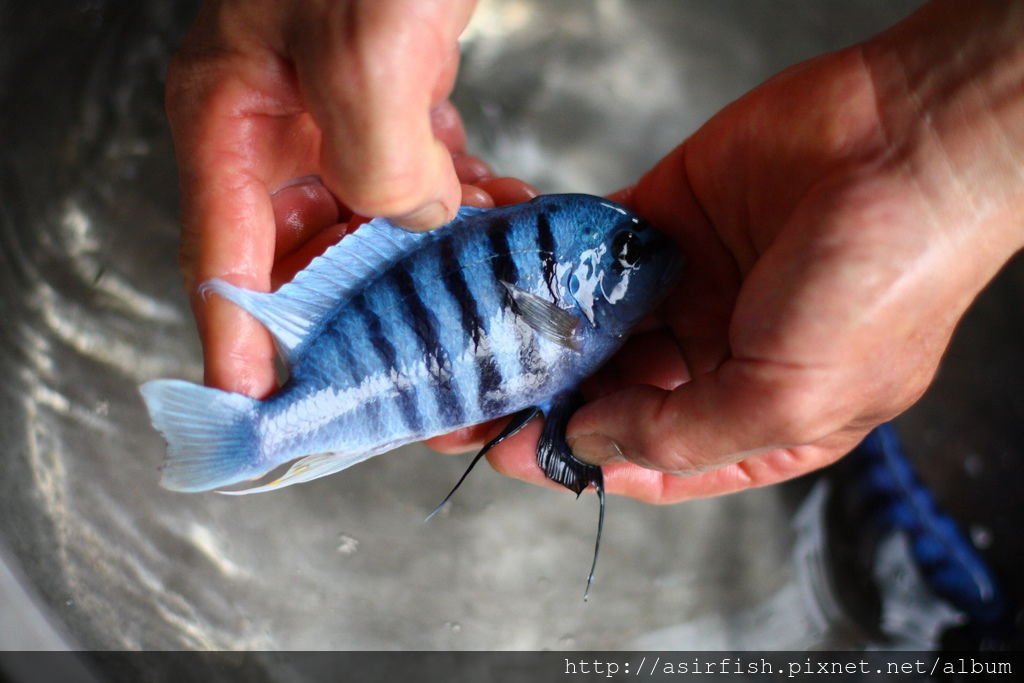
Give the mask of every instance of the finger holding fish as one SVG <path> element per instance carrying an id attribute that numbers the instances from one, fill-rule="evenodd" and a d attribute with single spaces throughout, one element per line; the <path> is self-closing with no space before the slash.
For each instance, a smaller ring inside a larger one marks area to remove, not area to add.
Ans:
<path id="1" fill-rule="evenodd" d="M 362 216 L 351 214 L 346 222 L 326 222 L 323 218 L 330 217 L 330 212 L 323 206 L 308 207 L 300 202 L 308 199 L 303 193 L 289 210 L 281 204 L 275 203 L 275 214 L 286 217 L 293 224 L 283 228 L 278 224 L 278 235 L 285 233 L 290 234 L 289 229 L 302 234 L 303 243 L 296 245 L 297 238 L 289 239 L 291 248 L 276 256 L 272 274 L 272 289 L 288 282 L 313 259 L 369 219 Z M 501 205 L 522 201 L 537 195 L 536 190 L 523 181 L 510 178 L 500 178 L 482 187 L 466 183 L 461 185 L 462 205 L 480 208 L 491 208 L 500 203 L 484 187 L 495 188 Z M 485 166 L 484 162 L 477 160 L 475 167 Z M 295 201 L 293 197 L 286 197 L 285 202 Z M 464 158 L 477 159 L 464 154 Z"/>
<path id="2" fill-rule="evenodd" d="M 340 4 L 297 3 L 291 11 L 281 44 L 290 54 L 307 103 L 324 134 L 321 155 L 322 173 L 326 183 L 353 210 L 364 215 L 393 217 L 398 224 L 415 229 L 432 229 L 451 219 L 458 207 L 459 191 L 449 151 L 465 146 L 460 121 L 446 100 L 453 86 L 459 59 L 457 38 L 469 20 L 473 1 L 439 2 L 415 0 L 351 1 Z"/>
<path id="3" fill-rule="evenodd" d="M 605 489 L 608 494 L 629 497 L 648 504 L 665 505 L 726 494 L 782 482 L 833 461 L 858 442 L 860 436 L 850 435 L 835 444 L 797 451 L 778 449 L 704 472 L 686 475 L 668 472 L 626 461 L 612 447 L 607 450 L 608 458 L 602 462 Z M 488 455 L 488 460 L 494 469 L 503 475 L 545 488 L 564 490 L 549 480 L 535 463 L 536 440 L 541 428 L 537 425 L 495 448 Z"/>
<path id="4" fill-rule="evenodd" d="M 620 351 L 593 376 L 583 382 L 582 390 L 586 400 L 592 400 L 635 384 L 648 384 L 670 389 L 688 380 L 689 374 L 674 339 L 663 329 L 631 336 Z M 478 450 L 501 430 L 504 420 L 495 421 L 473 426 L 425 441 L 427 446 L 443 454 L 455 454 Z M 495 447 L 489 460 L 498 468 L 511 468 L 516 472 L 531 473 L 535 470 L 529 463 L 536 452 L 536 438 L 540 435 L 538 429 L 525 429 L 501 445 Z M 525 462 L 512 462 L 521 457 Z"/>
<path id="5" fill-rule="evenodd" d="M 423 228 L 439 225 L 458 207 L 460 191 L 452 153 L 465 157 L 465 132 L 457 112 L 447 99 L 458 66 L 457 38 L 472 9 L 473 2 L 429 3 L 404 0 L 278 3 L 266 0 L 241 3 L 205 2 L 168 71 L 166 102 L 178 162 L 182 202 L 181 268 L 203 345 L 206 383 L 253 396 L 266 396 L 275 389 L 274 346 L 267 333 L 236 308 L 198 295 L 198 284 L 217 277 L 250 289 L 268 292 L 306 256 L 296 253 L 318 234 L 349 218 L 351 205 L 373 216 L 393 212 L 414 214 L 435 199 L 448 209 L 424 220 L 408 216 L 407 225 Z M 462 158 L 461 165 L 478 180 L 487 167 Z M 380 50 L 379 45 L 400 39 L 407 50 Z M 384 52 L 394 57 L 385 64 L 375 57 Z M 286 258 L 293 266 L 274 269 Z"/>
<path id="6" fill-rule="evenodd" d="M 327 188 L 319 176 L 308 176 L 290 181 L 271 195 L 276 229 L 274 268 L 272 277 L 274 289 L 289 280 L 316 256 L 367 220 L 348 209 Z M 493 179 L 493 172 L 484 161 L 465 152 L 464 147 L 453 148 L 452 155 L 461 183 L 461 205 L 489 208 L 495 206 L 495 201 L 487 190 L 471 183 L 486 179 Z M 520 187 L 528 187 L 525 182 L 510 179 L 509 190 L 499 196 L 503 204 L 517 201 L 516 197 L 526 194 Z M 464 145 L 464 133 L 453 134 L 437 131 L 438 135 Z M 443 119 L 451 125 L 452 117 L 458 119 L 458 113 L 453 110 L 452 116 Z"/>
<path id="7" fill-rule="evenodd" d="M 690 380 L 690 375 L 675 339 L 665 329 L 632 335 L 617 354 L 582 386 L 587 400 L 594 400 L 636 385 L 646 385 L 671 390 Z M 668 503 L 709 494 L 711 481 L 677 483 L 678 477 L 625 462 L 624 455 L 610 447 L 606 452 L 606 458 L 600 462 L 604 470 L 605 486 L 608 493 L 626 496 L 653 503 Z M 487 458 L 494 468 L 505 475 L 549 488 L 551 483 L 535 463 L 536 441 L 540 431 L 539 427 L 524 431 L 493 449 Z M 441 437 L 430 442 L 431 447 L 448 452 L 462 452 L 484 442 L 495 429 L 489 425 L 484 428 Z"/>

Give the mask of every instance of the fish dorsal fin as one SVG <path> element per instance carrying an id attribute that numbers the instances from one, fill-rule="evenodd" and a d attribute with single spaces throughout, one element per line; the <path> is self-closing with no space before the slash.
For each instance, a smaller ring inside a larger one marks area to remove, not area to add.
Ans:
<path id="1" fill-rule="evenodd" d="M 411 232 L 396 226 L 386 219 L 376 218 L 361 226 L 315 259 L 290 282 L 273 293 L 256 292 L 237 287 L 221 279 L 213 279 L 200 286 L 200 294 L 212 292 L 231 301 L 255 317 L 272 333 L 285 357 L 293 364 L 301 355 L 301 349 L 313 330 L 339 306 L 396 262 L 421 247 L 446 235 L 470 218 L 488 210 L 472 207 L 462 207 L 453 221 L 435 230 L 424 232 Z"/>

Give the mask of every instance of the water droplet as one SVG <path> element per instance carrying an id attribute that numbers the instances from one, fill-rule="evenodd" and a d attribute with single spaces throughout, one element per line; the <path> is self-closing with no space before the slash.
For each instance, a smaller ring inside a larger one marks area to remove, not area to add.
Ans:
<path id="1" fill-rule="evenodd" d="M 358 550 L 359 542 L 355 537 L 345 533 L 339 533 L 337 537 L 338 544 L 336 550 L 339 554 L 346 555 L 352 555 Z"/>
<path id="2" fill-rule="evenodd" d="M 451 621 L 444 623 L 448 629 L 453 633 L 457 633 L 461 632 L 462 628 L 461 624 L 457 622 Z"/>
<path id="3" fill-rule="evenodd" d="M 574 634 L 565 634 L 560 637 L 558 641 L 558 645 L 563 648 L 576 646 L 576 639 Z"/>
<path id="4" fill-rule="evenodd" d="M 973 544 L 979 549 L 983 550 L 988 548 L 992 545 L 993 537 L 991 530 L 984 526 L 980 525 L 973 525 L 970 529 L 970 534 Z"/>

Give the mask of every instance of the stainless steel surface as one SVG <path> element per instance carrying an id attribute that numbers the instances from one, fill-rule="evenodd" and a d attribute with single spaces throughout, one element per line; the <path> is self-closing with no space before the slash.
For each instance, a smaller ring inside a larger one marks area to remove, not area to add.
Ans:
<path id="1" fill-rule="evenodd" d="M 439 518 L 421 522 L 466 463 L 413 446 L 318 482 L 245 499 L 169 493 L 156 486 L 163 445 L 150 427 L 135 387 L 154 377 L 200 378 L 199 350 L 175 268 L 177 199 L 172 154 L 161 108 L 164 64 L 194 10 L 186 3 L 119 3 L 96 1 L 56 8 L 9 2 L 0 5 L 0 353 L 0 425 L 6 446 L 0 475 L 0 536 L 30 593 L 72 642 L 87 648 L 468 648 L 472 649 L 611 648 L 648 643 L 696 650 L 702 646 L 809 647 L 825 643 L 858 646 L 815 570 L 799 569 L 821 526 L 793 523 L 793 510 L 778 488 L 661 509 L 612 498 L 598 576 L 589 604 L 581 600 L 596 518 L 596 502 L 529 487 L 481 469 Z M 630 181 L 725 103 L 794 61 L 858 40 L 904 15 L 916 2 L 639 2 L 623 0 L 539 2 L 483 2 L 467 34 L 456 99 L 466 116 L 474 148 L 504 173 L 523 176 L 547 191 L 607 191 Z M 978 447 L 1019 447 L 1020 400 L 1000 403 L 998 387 L 973 385 L 974 376 L 943 377 L 942 397 L 915 412 L 931 421 L 910 424 L 942 446 L 944 407 L 971 422 L 945 457 L 952 469 L 972 446 L 970 433 L 991 434 L 984 416 L 962 411 L 968 395 L 985 395 L 1019 419 L 1007 442 L 981 436 Z M 991 333 L 1021 339 L 1017 327 L 975 332 L 983 347 Z M 1018 287 L 1007 295 L 1018 321 L 1024 293 Z M 4 626 L 0 646 L 23 644 Z"/>

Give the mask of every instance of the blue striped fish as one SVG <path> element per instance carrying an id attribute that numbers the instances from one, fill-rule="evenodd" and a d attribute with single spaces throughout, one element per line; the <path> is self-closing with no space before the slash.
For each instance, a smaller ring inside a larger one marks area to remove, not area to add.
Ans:
<path id="1" fill-rule="evenodd" d="M 870 432 L 840 467 L 844 482 L 852 482 L 853 488 L 847 495 L 849 507 L 862 511 L 875 531 L 901 533 L 906 536 L 911 554 L 925 582 L 935 594 L 946 600 L 967 616 L 974 627 L 995 632 L 1004 627 L 1009 613 L 1006 599 L 999 582 L 983 557 L 954 519 L 943 509 L 917 473 L 904 451 L 899 435 L 892 423 L 885 423 Z"/>
<path id="2" fill-rule="evenodd" d="M 606 199 L 584 195 L 546 195 L 522 204 L 491 209 L 463 207 L 451 223 L 428 233 L 410 233 L 378 218 L 356 229 L 274 293 L 251 292 L 217 279 L 203 284 L 202 292 L 222 296 L 250 313 L 271 331 L 289 368 L 289 378 L 279 391 L 264 401 L 176 380 L 155 380 L 140 387 L 153 423 L 169 444 L 161 485 L 179 491 L 258 492 L 319 478 L 405 444 L 512 414 L 506 428 L 476 456 L 473 462 L 539 414 L 546 418 L 536 457 L 547 476 L 579 494 L 592 483 L 604 504 L 602 470 L 574 459 L 565 441 L 565 426 L 579 402 L 577 386 L 621 346 L 631 328 L 656 305 L 680 267 L 675 245 L 632 212 Z"/>

